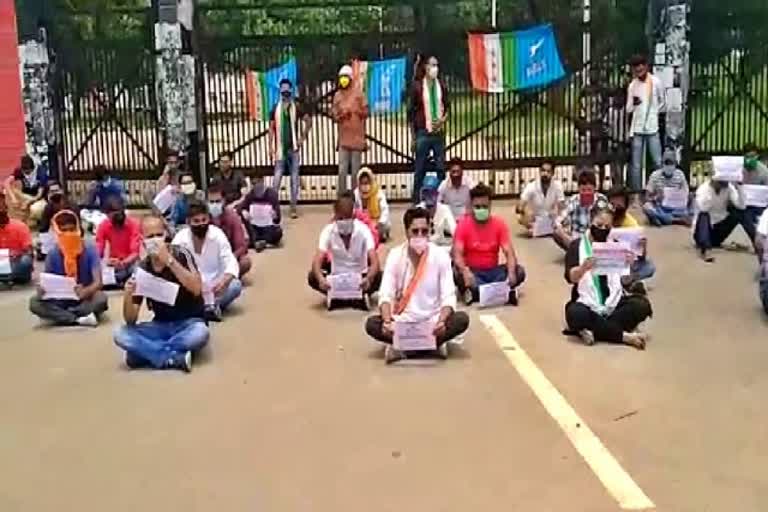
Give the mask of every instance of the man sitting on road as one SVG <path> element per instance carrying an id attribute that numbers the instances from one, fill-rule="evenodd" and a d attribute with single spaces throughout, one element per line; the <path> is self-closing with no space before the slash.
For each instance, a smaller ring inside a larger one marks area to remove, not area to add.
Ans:
<path id="1" fill-rule="evenodd" d="M 526 276 L 524 268 L 518 264 L 515 252 L 510 240 L 508 227 L 502 218 L 491 214 L 491 188 L 481 183 L 471 190 L 471 213 L 465 216 L 459 221 L 454 240 L 455 281 L 466 305 L 479 300 L 479 286 L 494 283 L 508 281 L 510 289 L 509 296 L 509 304 L 517 305 L 518 301 L 517 289 L 523 282 Z M 505 264 L 499 264 L 499 250 L 505 254 Z"/>
<path id="2" fill-rule="evenodd" d="M 759 150 L 755 143 L 749 143 L 744 146 L 744 161 L 742 174 L 743 176 L 743 185 L 763 186 L 762 187 L 768 186 L 768 168 L 759 160 Z M 747 221 L 756 227 L 759 219 L 766 208 L 762 206 L 752 205 L 746 205 L 745 214 Z"/>
<path id="3" fill-rule="evenodd" d="M 61 185 L 57 182 L 49 182 L 48 201 L 38 225 L 39 233 L 36 248 L 39 262 L 43 260 L 55 243 L 55 236 L 51 230 L 51 221 L 55 214 L 62 210 L 69 210 L 74 212 L 79 218 L 80 214 L 79 210 L 65 195 Z"/>
<path id="4" fill-rule="evenodd" d="M 375 225 L 380 238 L 381 242 L 385 242 L 389 239 L 390 229 L 390 212 L 389 207 L 385 193 L 380 188 L 371 169 L 367 167 L 363 167 L 358 173 L 356 178 L 357 186 L 354 191 L 355 203 L 355 208 L 364 211 Z"/>
<path id="5" fill-rule="evenodd" d="M 553 237 L 554 240 L 565 252 L 574 240 L 579 238 L 590 228 L 590 211 L 598 201 L 608 202 L 605 196 L 597 192 L 597 179 L 593 170 L 582 166 L 578 176 L 578 193 L 567 200 L 565 208 L 555 221 Z"/>
<path id="6" fill-rule="evenodd" d="M 240 268 L 225 234 L 220 228 L 211 225 L 211 220 L 207 205 L 200 201 L 191 201 L 188 210 L 187 227 L 177 233 L 173 240 L 173 244 L 187 249 L 193 256 L 203 280 L 203 295 L 206 305 L 206 319 L 213 321 L 222 321 L 222 315 L 228 308 L 242 293 L 242 284 L 238 277 L 240 272 Z"/>
<path id="7" fill-rule="evenodd" d="M 684 199 L 684 205 L 671 206 L 671 197 L 665 198 L 665 194 L 680 193 L 686 200 L 689 195 L 689 187 L 684 173 L 677 166 L 675 150 L 666 150 L 663 156 L 663 167 L 653 172 L 647 180 L 645 202 L 643 209 L 650 224 L 659 227 L 674 224 L 691 226 L 691 217 L 688 202 Z"/>
<path id="8" fill-rule="evenodd" d="M 245 220 L 251 244 L 257 252 L 261 252 L 268 246 L 278 247 L 282 243 L 283 231 L 281 227 L 281 215 L 280 204 L 277 192 L 273 189 L 265 186 L 263 176 L 258 176 L 254 178 L 251 190 L 244 198 L 239 207 L 241 215 Z"/>
<path id="9" fill-rule="evenodd" d="M 136 284 L 133 278 L 126 283 L 123 301 L 123 315 L 126 325 L 115 330 L 114 343 L 126 352 L 125 359 L 126 366 L 132 369 L 148 366 L 158 369 L 179 369 L 189 372 L 192 368 L 192 353 L 201 349 L 209 340 L 209 330 L 204 320 L 204 301 L 202 296 L 203 284 L 192 255 L 188 250 L 178 246 L 168 246 L 165 241 L 167 234 L 163 217 L 149 214 L 141 223 L 143 242 L 147 256 L 139 265 L 141 269 L 158 278 L 180 286 L 173 305 L 147 298 L 147 306 L 154 314 L 153 321 L 138 323 L 138 318 L 144 298 L 136 295 Z"/>
<path id="10" fill-rule="evenodd" d="M 29 228 L 23 221 L 11 219 L 9 215 L 4 192 L 0 189 L 0 265 L 6 268 L 0 268 L 0 281 L 10 282 L 14 284 L 27 284 L 32 280 L 33 267 L 32 236 Z"/>
<path id="11" fill-rule="evenodd" d="M 327 225 L 321 232 L 318 246 L 308 278 L 308 283 L 311 288 L 327 295 L 331 289 L 330 276 L 356 275 L 361 277 L 360 290 L 369 295 L 378 290 L 381 280 L 380 266 L 374 240 L 370 230 L 363 222 L 355 219 L 354 200 L 351 192 L 346 192 L 334 203 L 334 221 Z M 362 309 L 368 309 L 364 299 L 355 300 L 355 305 Z M 328 306 L 333 306 L 332 300 Z"/>
<path id="12" fill-rule="evenodd" d="M 103 206 L 107 219 L 100 224 L 96 233 L 96 243 L 100 256 L 108 266 L 113 268 L 115 273 L 115 286 L 121 288 L 132 274 L 140 255 L 141 234 L 139 221 L 134 218 L 127 216 L 122 200 L 119 196 L 109 196 Z"/>
<path id="13" fill-rule="evenodd" d="M 97 248 L 92 243 L 85 241 L 82 237 L 79 220 L 75 214 L 68 210 L 62 210 L 53 217 L 52 226 L 57 238 L 56 245 L 46 258 L 44 273 L 74 278 L 76 285 L 74 289 L 77 299 L 44 299 L 46 290 L 40 287 L 37 294 L 30 301 L 30 311 L 40 318 L 62 326 L 72 326 L 76 325 L 96 327 L 102 314 L 108 309 L 107 297 L 102 291 L 102 270 Z"/>
<path id="14" fill-rule="evenodd" d="M 565 198 L 562 186 L 558 180 L 553 181 L 554 169 L 554 163 L 547 161 L 541 165 L 539 178 L 527 184 L 522 193 L 520 202 L 518 206 L 519 222 L 530 238 L 534 236 L 534 226 L 537 219 L 549 219 L 552 223 L 557 218 L 564 206 Z"/>
<path id="15" fill-rule="evenodd" d="M 222 152 L 219 157 L 218 171 L 210 182 L 217 182 L 222 190 L 225 201 L 227 205 L 233 205 L 233 208 L 237 209 L 237 205 L 248 191 L 249 187 L 247 178 L 241 171 L 232 169 L 232 154 L 229 152 Z"/>
<path id="16" fill-rule="evenodd" d="M 171 211 L 171 215 L 170 220 L 173 227 L 182 226 L 186 223 L 188 216 L 188 209 L 191 202 L 195 201 L 203 203 L 205 199 L 203 191 L 197 190 L 197 186 L 191 174 L 187 173 L 182 173 L 179 178 L 179 192 L 173 205 Z"/>
<path id="17" fill-rule="evenodd" d="M 449 206 L 438 202 L 438 189 L 439 183 L 436 177 L 428 175 L 424 180 L 421 192 L 421 202 L 420 206 L 427 210 L 432 220 L 432 232 L 430 238 L 431 242 L 443 248 L 451 248 L 457 225 L 454 217 Z"/>
<path id="18" fill-rule="evenodd" d="M 18 219 L 27 221 L 32 228 L 36 227 L 38 221 L 39 221 L 46 204 L 46 196 L 49 178 L 48 170 L 46 165 L 42 164 L 37 165 L 32 157 L 28 155 L 24 155 L 21 159 L 21 166 L 15 170 L 10 179 L 19 183 L 19 187 L 16 188 L 17 194 L 24 209 L 23 219 Z"/>
<path id="19" fill-rule="evenodd" d="M 697 213 L 694 223 L 694 240 L 703 260 L 707 262 L 714 262 L 714 258 L 711 254 L 712 248 L 720 247 L 738 225 L 741 225 L 748 237 L 754 244 L 756 233 L 756 226 L 747 219 L 745 213 L 745 199 L 743 186 L 713 179 L 708 179 L 697 188 L 696 195 L 696 209 Z"/>
<path id="20" fill-rule="evenodd" d="M 451 159 L 448 164 L 449 173 L 446 179 L 439 185 L 438 194 L 438 202 L 449 206 L 454 218 L 458 220 L 466 214 L 470 206 L 470 192 L 474 185 L 469 177 L 464 175 L 462 159 L 456 157 Z"/>
<path id="21" fill-rule="evenodd" d="M 86 208 L 96 210 L 104 210 L 109 198 L 116 197 L 124 202 L 126 198 L 123 183 L 118 179 L 112 177 L 108 169 L 103 165 L 98 165 L 94 167 L 94 180 L 89 186 L 86 202 Z"/>
<path id="22" fill-rule="evenodd" d="M 240 216 L 231 206 L 225 204 L 225 199 L 223 190 L 221 185 L 218 181 L 214 181 L 209 187 L 208 192 L 208 207 L 212 225 L 221 229 L 228 240 L 233 253 L 238 262 L 239 268 L 239 277 L 241 278 L 251 270 L 251 261 L 248 254 L 249 244 L 245 227 Z"/>
<path id="23" fill-rule="evenodd" d="M 640 224 L 637 221 L 627 210 L 630 200 L 630 192 L 628 188 L 621 186 L 615 186 L 608 193 L 608 199 L 613 210 L 613 228 L 640 228 Z M 644 235 L 641 240 L 642 253 L 637 255 L 637 259 L 631 264 L 629 279 L 625 279 L 625 282 L 630 281 L 639 281 L 649 279 L 655 274 L 656 269 L 654 263 L 647 256 L 647 239 Z"/>
<path id="24" fill-rule="evenodd" d="M 447 357 L 447 342 L 464 333 L 469 327 L 469 316 L 465 313 L 456 311 L 456 295 L 450 256 L 445 252 L 429 242 L 430 218 L 426 209 L 415 207 L 406 211 L 404 218 L 407 242 L 391 251 L 388 256 L 379 294 L 379 304 L 380 314 L 369 318 L 366 324 L 366 331 L 372 338 L 386 344 L 385 358 L 388 363 L 401 359 L 403 353 L 392 347 L 395 322 L 406 322 L 411 323 L 426 322 L 433 324 L 432 328 L 441 356 Z"/>

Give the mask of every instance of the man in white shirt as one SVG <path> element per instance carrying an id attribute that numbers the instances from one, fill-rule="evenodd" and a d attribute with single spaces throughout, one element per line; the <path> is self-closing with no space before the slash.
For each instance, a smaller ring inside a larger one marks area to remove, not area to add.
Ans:
<path id="1" fill-rule="evenodd" d="M 178 232 L 173 240 L 173 244 L 187 249 L 193 256 L 202 278 L 203 286 L 203 295 L 206 307 L 206 318 L 211 321 L 221 321 L 223 312 L 242 294 L 242 284 L 238 277 L 240 271 L 238 261 L 234 255 L 228 239 L 221 229 L 211 224 L 211 219 L 207 204 L 201 201 L 193 200 L 188 206 L 187 227 Z"/>
<path id="2" fill-rule="evenodd" d="M 331 288 L 328 275 L 336 276 L 353 274 L 361 276 L 360 288 L 363 293 L 369 295 L 377 291 L 381 282 L 380 266 L 373 236 L 367 226 L 355 218 L 354 205 L 354 195 L 350 192 L 344 192 L 334 204 L 334 221 L 324 227 L 320 235 L 318 246 L 308 278 L 308 283 L 311 288 L 327 295 Z M 368 310 L 365 299 L 352 301 L 351 305 Z M 329 309 L 336 305 L 337 301 L 329 301 Z M 340 305 L 350 305 L 345 301 L 338 301 Z"/>
<path id="3" fill-rule="evenodd" d="M 720 247 L 732 232 L 736 226 L 741 225 L 754 244 L 754 226 L 749 226 L 745 214 L 745 198 L 742 184 L 732 184 L 722 181 L 710 179 L 706 181 L 696 190 L 696 206 L 697 214 L 694 223 L 694 240 L 702 258 L 707 262 L 713 262 L 715 258 L 710 255 L 712 248 Z"/>
<path id="4" fill-rule="evenodd" d="M 631 161 L 628 175 L 630 187 L 633 193 L 640 193 L 642 189 L 642 161 L 645 155 L 645 147 L 649 150 L 653 163 L 653 170 L 659 169 L 662 165 L 662 149 L 659 134 L 659 114 L 665 110 L 665 91 L 662 83 L 657 77 L 650 73 L 647 59 L 643 56 L 635 55 L 630 61 L 634 78 L 628 87 L 626 111 L 633 115 L 629 134 L 632 140 L 631 145 Z"/>
<path id="5" fill-rule="evenodd" d="M 427 210 L 432 220 L 430 240 L 433 243 L 444 248 L 450 248 L 453 242 L 453 236 L 456 230 L 457 223 L 453 214 L 449 206 L 438 202 L 438 189 L 439 183 L 436 177 L 432 176 L 425 177 L 423 186 L 420 194 L 421 202 L 419 206 Z"/>
<path id="6" fill-rule="evenodd" d="M 376 340 L 386 344 L 385 357 L 387 364 L 401 359 L 404 355 L 393 347 L 395 323 L 400 322 L 416 323 L 425 322 L 429 323 L 441 356 L 447 357 L 446 343 L 465 332 L 469 326 L 469 316 L 465 313 L 456 311 L 457 300 L 450 255 L 429 242 L 430 222 L 429 214 L 424 208 L 415 207 L 407 210 L 403 218 L 408 242 L 392 250 L 388 256 L 379 294 L 380 314 L 370 317 L 366 324 L 366 333 Z"/>
<path id="7" fill-rule="evenodd" d="M 764 310 L 768 315 L 768 264 L 765 260 L 766 243 L 768 242 L 768 209 L 766 209 L 761 216 L 758 223 L 755 244 L 755 248 L 758 260 L 758 264 L 760 268 L 759 279 L 759 294 Z"/>
<path id="8" fill-rule="evenodd" d="M 438 189 L 438 202 L 449 206 L 455 219 L 458 219 L 467 213 L 467 209 L 471 203 L 470 196 L 470 191 L 474 186 L 471 179 L 463 174 L 463 163 L 461 159 L 457 158 L 452 158 L 449 162 L 449 172 L 448 176 L 440 185 Z"/>
<path id="9" fill-rule="evenodd" d="M 520 202 L 517 209 L 519 216 L 519 224 L 525 228 L 529 237 L 534 237 L 534 226 L 537 219 L 550 219 L 550 225 L 558 217 L 565 204 L 565 196 L 562 186 L 558 180 L 553 181 L 554 169 L 554 164 L 548 160 L 541 164 L 539 178 L 527 184 L 522 193 Z"/>

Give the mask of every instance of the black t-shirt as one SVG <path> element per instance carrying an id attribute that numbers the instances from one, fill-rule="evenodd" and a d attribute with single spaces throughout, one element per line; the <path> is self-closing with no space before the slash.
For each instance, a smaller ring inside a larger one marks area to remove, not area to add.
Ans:
<path id="1" fill-rule="evenodd" d="M 247 183 L 244 175 L 241 171 L 233 170 L 229 177 L 225 177 L 220 171 L 214 178 L 214 180 L 221 184 L 224 197 L 226 203 L 229 204 L 240 199 L 242 196 L 242 189 L 246 187 Z"/>
<path id="2" fill-rule="evenodd" d="M 565 258 L 565 271 L 564 275 L 565 279 L 568 283 L 573 284 L 572 291 L 571 300 L 575 302 L 579 299 L 578 287 L 578 283 L 571 283 L 570 278 L 570 270 L 580 265 L 579 258 L 579 253 L 581 241 L 582 240 L 578 239 L 573 241 L 567 250 Z M 610 291 L 608 284 L 607 276 L 603 275 L 598 277 L 601 292 L 603 297 L 609 297 Z"/>
<path id="3" fill-rule="evenodd" d="M 141 262 L 140 267 L 144 270 L 155 276 L 180 285 L 179 291 L 176 302 L 173 306 L 147 298 L 148 308 L 154 312 L 154 320 L 161 322 L 178 321 L 194 318 L 204 318 L 204 300 L 202 296 L 195 296 L 182 286 L 170 268 L 166 267 L 160 272 L 155 271 L 148 256 Z M 196 265 L 193 257 L 188 250 L 178 246 L 171 246 L 170 249 L 173 256 L 184 268 L 196 270 Z M 141 304 L 143 297 L 134 297 L 134 304 Z"/>

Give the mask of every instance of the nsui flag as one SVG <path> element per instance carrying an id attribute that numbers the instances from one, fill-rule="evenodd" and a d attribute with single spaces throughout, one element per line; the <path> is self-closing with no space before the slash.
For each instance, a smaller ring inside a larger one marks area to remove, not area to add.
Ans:
<path id="1" fill-rule="evenodd" d="M 354 75 L 357 82 L 362 85 L 365 94 L 372 114 L 380 114 L 399 111 L 402 105 L 403 95 L 405 84 L 406 58 L 402 58 L 376 61 L 357 61 L 353 62 Z"/>
<path id="2" fill-rule="evenodd" d="M 246 103 L 250 120 L 268 121 L 270 112 L 279 99 L 279 84 L 282 79 L 287 78 L 295 85 L 297 81 L 297 66 L 295 58 L 291 59 L 282 65 L 263 72 L 246 70 Z"/>
<path id="3" fill-rule="evenodd" d="M 469 45 L 471 82 L 474 88 L 485 92 L 500 93 L 505 91 L 526 89 L 544 86 L 562 78 L 565 74 L 560 58 L 553 30 L 551 25 L 543 25 L 523 31 L 489 34 L 469 34 Z"/>

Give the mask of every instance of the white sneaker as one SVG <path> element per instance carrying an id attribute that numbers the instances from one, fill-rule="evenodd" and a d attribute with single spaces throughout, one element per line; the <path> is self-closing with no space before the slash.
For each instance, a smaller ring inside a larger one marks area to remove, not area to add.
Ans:
<path id="1" fill-rule="evenodd" d="M 437 350 L 438 356 L 442 359 L 448 359 L 449 355 L 449 352 L 448 343 L 443 343 L 443 344 L 439 346 Z"/>
<path id="2" fill-rule="evenodd" d="M 91 312 L 91 314 L 84 316 L 80 317 L 76 320 L 78 325 L 82 326 L 91 327 L 97 327 L 99 323 L 97 318 L 95 314 Z"/>
<path id="3" fill-rule="evenodd" d="M 385 347 L 385 360 L 386 364 L 390 364 L 398 361 L 403 359 L 404 357 L 403 353 L 399 350 L 395 349 L 394 346 L 388 344 Z"/>
<path id="4" fill-rule="evenodd" d="M 187 351 L 184 355 L 183 359 L 180 362 L 180 368 L 187 373 L 191 373 L 192 369 L 192 355 L 191 351 Z"/>

